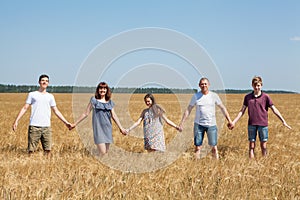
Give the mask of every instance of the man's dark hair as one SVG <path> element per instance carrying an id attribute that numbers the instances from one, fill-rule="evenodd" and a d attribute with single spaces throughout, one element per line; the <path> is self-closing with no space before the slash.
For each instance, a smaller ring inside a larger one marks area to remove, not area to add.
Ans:
<path id="1" fill-rule="evenodd" d="M 43 75 L 40 75 L 39 80 L 40 83 L 41 79 L 46 77 L 46 79 L 47 77 L 49 81 L 49 76 L 45 74 L 41 74 Z"/>

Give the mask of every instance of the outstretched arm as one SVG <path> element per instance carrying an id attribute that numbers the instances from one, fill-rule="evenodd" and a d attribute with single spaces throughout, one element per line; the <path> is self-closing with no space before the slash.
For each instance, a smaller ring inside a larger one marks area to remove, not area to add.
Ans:
<path id="1" fill-rule="evenodd" d="M 127 130 L 128 133 L 135 128 L 142 122 L 143 118 L 141 117 L 128 129 Z"/>
<path id="2" fill-rule="evenodd" d="M 232 121 L 226 108 L 224 105 L 225 104 L 221 104 L 217 106 L 221 109 L 221 110 L 224 116 L 228 122 L 228 123 L 232 123 Z"/>
<path id="3" fill-rule="evenodd" d="M 167 124 L 171 126 L 180 131 L 182 130 L 178 127 L 180 126 L 178 126 L 173 122 L 169 119 L 163 114 L 162 117 Z"/>
<path id="4" fill-rule="evenodd" d="M 138 120 L 128 129 L 125 130 L 128 132 L 128 133 L 139 125 L 143 120 L 145 113 L 147 109 L 144 109 L 141 114 Z"/>
<path id="5" fill-rule="evenodd" d="M 70 123 L 66 120 L 62 114 L 56 106 L 55 106 L 53 107 L 52 108 L 52 109 L 57 117 L 70 129 L 71 125 L 71 123 Z"/>
<path id="6" fill-rule="evenodd" d="M 12 127 L 14 132 L 15 131 L 17 130 L 18 122 L 21 118 L 26 112 L 30 105 L 26 103 L 22 108 L 19 113 L 15 120 L 15 121 Z"/>
<path id="7" fill-rule="evenodd" d="M 114 121 L 117 125 L 119 127 L 120 131 L 124 136 L 125 134 L 126 136 L 127 132 L 122 126 L 117 115 L 114 110 L 113 108 L 111 111 L 112 117 Z"/>
<path id="8" fill-rule="evenodd" d="M 243 105 L 241 109 L 236 117 L 232 122 L 233 123 L 228 123 L 228 127 L 229 129 L 233 129 L 235 125 L 238 121 L 244 114 L 246 110 L 247 106 Z"/>
<path id="9" fill-rule="evenodd" d="M 182 117 L 181 121 L 179 125 L 179 130 L 182 131 L 183 129 L 183 125 L 186 119 L 187 119 L 191 112 L 193 108 L 193 106 L 189 105 L 185 111 Z"/>
<path id="10" fill-rule="evenodd" d="M 288 129 L 292 129 L 291 128 L 286 122 L 277 108 L 273 105 L 272 104 L 271 108 L 274 114 L 282 121 L 283 125 L 287 127 Z"/>
<path id="11" fill-rule="evenodd" d="M 87 118 L 92 109 L 92 105 L 93 104 L 89 103 L 86 108 L 86 109 L 79 117 L 74 124 L 73 123 L 69 129 L 70 129 L 70 130 L 74 128 L 76 126 L 82 121 L 86 118 Z"/>

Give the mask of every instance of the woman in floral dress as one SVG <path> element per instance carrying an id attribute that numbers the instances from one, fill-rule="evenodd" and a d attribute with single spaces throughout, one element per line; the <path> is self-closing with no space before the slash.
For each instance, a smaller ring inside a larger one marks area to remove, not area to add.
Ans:
<path id="1" fill-rule="evenodd" d="M 151 94 L 147 94 L 144 98 L 145 104 L 146 104 L 148 108 L 143 110 L 138 120 L 128 129 L 127 130 L 128 133 L 133 129 L 136 127 L 143 121 L 144 141 L 144 146 L 145 150 L 150 151 L 165 151 L 166 148 L 163 127 L 163 121 L 164 121 L 169 125 L 179 130 L 179 127 L 165 116 L 165 112 L 161 107 L 157 105 L 154 96 Z"/>

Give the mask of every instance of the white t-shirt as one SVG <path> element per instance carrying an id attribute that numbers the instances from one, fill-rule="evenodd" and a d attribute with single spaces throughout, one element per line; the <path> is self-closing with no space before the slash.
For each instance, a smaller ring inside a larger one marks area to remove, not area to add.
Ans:
<path id="1" fill-rule="evenodd" d="M 194 107 L 196 104 L 196 113 L 194 122 L 200 125 L 205 126 L 212 126 L 216 125 L 215 106 L 215 105 L 219 105 L 223 103 L 222 102 L 217 94 L 213 92 L 209 91 L 208 95 L 204 95 L 200 92 L 196 92 L 198 93 L 194 94 L 191 100 L 189 105 Z"/>
<path id="2" fill-rule="evenodd" d="M 29 93 L 27 98 L 26 103 L 31 105 L 31 110 L 30 125 L 34 126 L 45 127 L 50 127 L 51 123 L 51 107 L 57 106 L 53 95 L 47 92 L 46 93 L 42 93 L 38 91 L 34 91 Z"/>

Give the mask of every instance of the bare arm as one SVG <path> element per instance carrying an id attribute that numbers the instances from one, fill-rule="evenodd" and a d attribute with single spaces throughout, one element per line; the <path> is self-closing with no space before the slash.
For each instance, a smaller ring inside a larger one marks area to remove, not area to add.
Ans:
<path id="1" fill-rule="evenodd" d="M 69 128 L 71 127 L 71 123 L 70 123 L 66 120 L 62 114 L 56 106 L 55 106 L 53 107 L 52 108 L 52 109 L 56 116 Z"/>
<path id="2" fill-rule="evenodd" d="M 182 131 L 183 129 L 183 124 L 190 114 L 193 108 L 193 106 L 189 105 L 185 111 L 182 117 L 181 121 L 179 125 L 179 130 Z"/>
<path id="3" fill-rule="evenodd" d="M 30 105 L 26 103 L 22 108 L 16 118 L 14 123 L 12 127 L 13 129 L 13 131 L 16 131 L 17 130 L 18 122 L 21 118 L 26 112 L 28 109 Z"/>
<path id="4" fill-rule="evenodd" d="M 277 108 L 273 105 L 272 104 L 271 108 L 274 114 L 282 121 L 283 125 L 287 127 L 288 129 L 292 129 L 291 128 L 286 122 Z"/>
<path id="5" fill-rule="evenodd" d="M 181 131 L 179 127 L 180 126 L 178 126 L 164 115 L 162 115 L 162 117 L 167 124 L 175 128 L 176 129 Z"/>
<path id="6" fill-rule="evenodd" d="M 243 105 L 241 109 L 236 117 L 232 122 L 233 123 L 229 123 L 228 126 L 229 129 L 233 129 L 235 125 L 238 121 L 244 114 L 246 110 L 247 106 Z"/>
<path id="7" fill-rule="evenodd" d="M 112 117 L 112 118 L 119 128 L 121 133 L 125 135 L 127 134 L 126 130 L 123 128 L 116 113 L 115 112 L 113 108 L 111 111 Z"/>
<path id="8" fill-rule="evenodd" d="M 73 125 L 72 123 L 72 128 L 74 128 L 76 126 L 82 121 L 87 118 L 92 109 L 92 105 L 93 104 L 89 103 L 86 108 L 86 109 L 79 117 Z"/>
<path id="9" fill-rule="evenodd" d="M 127 132 L 129 132 L 135 128 L 139 125 L 140 125 L 141 121 L 142 123 L 143 118 L 141 116 L 128 130 L 127 128 Z"/>
<path id="10" fill-rule="evenodd" d="M 140 117 L 138 119 L 130 128 L 126 130 L 128 133 L 139 125 L 140 125 L 140 124 L 143 120 L 143 118 L 147 109 L 144 109 L 140 115 Z"/>
<path id="11" fill-rule="evenodd" d="M 221 110 L 225 118 L 227 119 L 228 123 L 232 123 L 232 121 L 226 108 L 224 105 L 225 104 L 221 104 L 217 106 L 221 109 Z"/>

